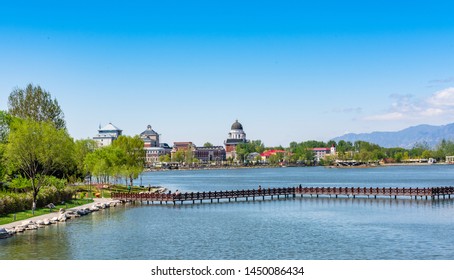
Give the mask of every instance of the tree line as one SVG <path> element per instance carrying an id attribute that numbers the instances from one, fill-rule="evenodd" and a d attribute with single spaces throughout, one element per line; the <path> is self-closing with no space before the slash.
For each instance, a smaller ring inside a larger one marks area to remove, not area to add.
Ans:
<path id="1" fill-rule="evenodd" d="M 236 151 L 241 161 L 247 161 L 248 155 L 255 152 L 261 153 L 266 150 L 281 150 L 286 152 L 270 156 L 269 161 L 270 164 L 277 164 L 283 162 L 297 164 L 312 165 L 316 163 L 314 148 L 331 148 L 333 145 L 336 149 L 336 155 L 327 157 L 321 160 L 320 164 L 325 165 L 330 165 L 334 163 L 334 160 L 354 160 L 364 162 L 375 162 L 384 161 L 387 163 L 400 163 L 405 162 L 411 159 L 428 159 L 432 158 L 439 162 L 445 161 L 446 157 L 454 155 L 454 141 L 450 140 L 443 140 L 435 147 L 431 147 L 426 143 L 416 143 L 411 149 L 399 148 L 385 148 L 373 143 L 362 141 L 353 142 L 341 140 L 339 142 L 331 141 L 326 142 L 313 140 L 300 142 L 291 142 L 287 148 L 281 146 L 277 147 L 269 147 L 265 148 L 264 144 L 258 140 L 238 145 Z M 255 160 L 260 161 L 260 159 Z"/>

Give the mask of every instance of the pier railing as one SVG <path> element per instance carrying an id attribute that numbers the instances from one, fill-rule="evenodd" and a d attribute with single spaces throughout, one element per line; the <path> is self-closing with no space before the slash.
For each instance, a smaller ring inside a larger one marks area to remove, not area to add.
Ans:
<path id="1" fill-rule="evenodd" d="M 385 197 L 396 198 L 400 197 L 441 199 L 450 198 L 454 193 L 454 187 L 411 188 L 398 188 L 346 187 L 290 187 L 288 188 L 277 188 L 257 189 L 241 190 L 219 191 L 175 193 L 112 193 L 112 198 L 124 201 L 157 202 L 177 202 L 192 201 L 192 202 L 208 200 L 212 202 L 217 199 L 218 203 L 222 199 L 227 201 L 242 199 L 249 200 L 250 197 L 254 200 L 261 197 L 262 199 L 269 198 L 271 199 L 284 197 L 285 198 L 300 196 L 302 197 L 306 196 L 317 197 L 321 196 L 336 197 L 365 197 L 370 198 Z"/>

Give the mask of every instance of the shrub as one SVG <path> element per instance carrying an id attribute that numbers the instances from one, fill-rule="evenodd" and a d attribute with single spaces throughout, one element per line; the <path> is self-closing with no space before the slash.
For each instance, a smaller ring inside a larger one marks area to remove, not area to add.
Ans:
<path id="1" fill-rule="evenodd" d="M 33 200 L 31 193 L 22 193 L 18 194 L 12 193 L 6 194 L 0 194 L 0 215 L 4 215 L 31 209 L 32 204 Z M 59 203 L 63 201 L 67 201 L 71 200 L 75 192 L 75 190 L 69 187 L 65 187 L 61 189 L 51 186 L 53 187 L 43 187 L 40 192 L 38 198 L 37 207 L 43 207 L 50 203 Z"/>

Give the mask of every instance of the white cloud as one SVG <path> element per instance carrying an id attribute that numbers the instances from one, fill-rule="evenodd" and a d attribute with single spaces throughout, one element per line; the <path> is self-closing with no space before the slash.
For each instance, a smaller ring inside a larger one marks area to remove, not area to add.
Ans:
<path id="1" fill-rule="evenodd" d="M 427 122 L 436 121 L 438 122 L 443 119 L 447 121 L 452 121 L 454 109 L 454 87 L 450 87 L 434 93 L 429 97 L 424 100 L 419 100 L 411 95 L 401 95 L 395 94 L 390 96 L 392 100 L 389 110 L 385 113 L 377 115 L 368 116 L 363 119 L 366 121 L 397 121 L 401 120 L 418 121 L 423 121 Z"/>
<path id="2" fill-rule="evenodd" d="M 437 116 L 443 115 L 445 112 L 443 109 L 437 108 L 428 108 L 420 113 L 422 114 L 420 115 L 428 117 Z"/>
<path id="3" fill-rule="evenodd" d="M 437 92 L 431 96 L 428 100 L 428 102 L 434 106 L 440 106 L 444 107 L 449 106 L 454 106 L 454 87 L 451 87 Z"/>
<path id="4" fill-rule="evenodd" d="M 403 113 L 397 112 L 392 112 L 386 114 L 369 116 L 364 118 L 364 120 L 369 121 L 390 121 L 401 120 L 405 118 L 405 116 Z"/>

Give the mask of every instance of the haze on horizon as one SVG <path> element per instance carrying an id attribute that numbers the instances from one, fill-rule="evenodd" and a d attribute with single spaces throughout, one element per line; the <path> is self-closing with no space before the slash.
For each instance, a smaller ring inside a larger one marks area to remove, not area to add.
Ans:
<path id="1" fill-rule="evenodd" d="M 243 124 L 248 139 L 260 139 L 268 146 L 288 145 L 291 141 L 321 140 L 326 141 L 349 132 L 395 131 L 419 124 L 443 125 L 454 121 L 454 18 L 451 14 L 454 4 L 449 1 L 415 1 L 410 4 L 391 1 L 368 3 L 357 1 L 324 1 L 320 3 L 302 3 L 298 1 L 254 1 L 246 3 L 235 1 L 173 1 L 168 3 L 153 1 L 119 1 L 35 2 L 2 2 L 0 10 L 0 109 L 6 111 L 8 96 L 15 87 L 23 88 L 29 83 L 41 86 L 57 99 L 64 112 L 69 132 L 76 139 L 94 137 L 99 126 L 112 122 L 128 135 L 140 134 L 149 124 L 161 135 L 163 142 L 190 141 L 202 146 L 206 141 L 221 146 L 236 118 Z"/>

